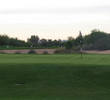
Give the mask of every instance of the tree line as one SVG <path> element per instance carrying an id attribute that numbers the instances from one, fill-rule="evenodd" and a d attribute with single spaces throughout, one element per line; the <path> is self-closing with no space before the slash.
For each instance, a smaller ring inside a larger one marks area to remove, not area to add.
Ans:
<path id="1" fill-rule="evenodd" d="M 110 34 L 107 33 L 96 29 L 92 30 L 90 34 L 83 36 L 83 50 L 109 50 L 110 48 Z M 66 49 L 74 49 L 78 50 L 80 47 L 80 36 L 79 36 L 74 39 L 73 37 L 69 37 L 67 42 L 66 43 Z"/>
<path id="2" fill-rule="evenodd" d="M 36 35 L 33 35 L 29 38 L 28 38 L 26 42 L 22 40 L 20 40 L 17 38 L 12 38 L 6 35 L 0 35 L 0 46 L 19 47 L 66 47 L 67 50 L 79 50 L 80 46 L 80 42 L 81 40 L 80 36 L 78 36 L 75 38 L 71 37 L 73 36 L 68 37 L 68 40 L 64 40 L 66 41 L 60 39 L 56 40 L 41 38 L 43 39 L 38 38 L 40 37 Z M 91 33 L 82 37 L 83 39 L 83 50 L 106 50 L 110 49 L 110 34 L 107 33 L 96 29 L 95 29 L 91 31 Z"/>
<path id="3" fill-rule="evenodd" d="M 0 35 L 0 46 L 3 47 L 61 47 L 65 46 L 65 41 L 60 39 L 56 40 L 42 38 L 41 40 L 37 35 L 32 35 L 31 37 L 27 39 L 27 42 L 23 41 L 24 40 L 20 40 L 17 38 L 12 38 L 7 35 Z"/>

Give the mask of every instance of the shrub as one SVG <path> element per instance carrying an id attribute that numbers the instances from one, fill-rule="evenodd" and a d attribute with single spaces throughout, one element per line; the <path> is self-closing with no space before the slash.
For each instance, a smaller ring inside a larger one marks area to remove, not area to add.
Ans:
<path id="1" fill-rule="evenodd" d="M 59 49 L 58 49 L 54 51 L 54 54 L 68 54 L 77 53 L 75 51 L 71 50 Z"/>
<path id="2" fill-rule="evenodd" d="M 20 51 L 16 51 L 15 54 L 21 54 L 21 52 Z"/>
<path id="3" fill-rule="evenodd" d="M 5 52 L 1 51 L 0 50 L 0 54 L 5 54 Z"/>
<path id="4" fill-rule="evenodd" d="M 38 52 L 34 51 L 36 50 L 30 49 L 28 53 L 29 54 L 36 54 Z"/>
<path id="5" fill-rule="evenodd" d="M 48 51 L 44 51 L 43 54 L 49 54 Z"/>
<path id="6" fill-rule="evenodd" d="M 64 49 L 56 49 L 54 52 L 54 54 L 63 54 L 64 53 Z"/>

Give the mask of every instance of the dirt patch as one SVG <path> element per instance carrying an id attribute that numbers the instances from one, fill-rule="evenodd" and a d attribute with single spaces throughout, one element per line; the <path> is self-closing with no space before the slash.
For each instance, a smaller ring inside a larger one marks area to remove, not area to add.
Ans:
<path id="1" fill-rule="evenodd" d="M 16 50 L 0 50 L 0 53 L 4 53 L 13 54 L 19 52 L 17 53 L 26 54 L 28 53 L 30 49 L 24 49 L 20 50 L 18 49 Z M 34 49 L 37 54 L 44 54 L 42 53 L 47 52 L 49 54 L 54 54 L 54 51 L 57 49 Z"/>

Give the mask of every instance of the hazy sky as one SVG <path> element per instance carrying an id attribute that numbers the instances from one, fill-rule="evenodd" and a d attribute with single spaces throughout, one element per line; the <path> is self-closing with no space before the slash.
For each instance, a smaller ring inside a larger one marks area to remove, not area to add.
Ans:
<path id="1" fill-rule="evenodd" d="M 37 35 L 41 38 L 45 38 L 50 39 L 48 38 L 55 39 L 59 39 L 57 38 L 63 39 L 67 39 L 68 36 L 72 36 L 75 37 L 79 34 L 79 30 L 81 30 L 83 34 L 87 34 L 90 33 L 91 30 L 95 29 L 99 29 L 106 32 L 110 33 L 110 0 L 0 0 L 0 34 L 6 34 L 10 36 L 11 37 L 17 37 L 20 39 L 26 40 L 26 39 L 32 35 Z"/>

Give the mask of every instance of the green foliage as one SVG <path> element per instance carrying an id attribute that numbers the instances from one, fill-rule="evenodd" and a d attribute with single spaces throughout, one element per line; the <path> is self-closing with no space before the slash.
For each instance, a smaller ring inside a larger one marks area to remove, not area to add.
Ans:
<path id="1" fill-rule="evenodd" d="M 6 35 L 0 35 L 0 46 L 7 45 L 9 41 L 9 37 Z"/>
<path id="2" fill-rule="evenodd" d="M 13 46 L 19 47 L 17 46 L 21 47 L 25 45 L 25 41 L 20 40 L 16 38 L 10 38 L 9 36 L 5 35 L 0 35 L 0 46 L 10 47 Z"/>
<path id="3" fill-rule="evenodd" d="M 84 45 L 90 46 L 91 44 L 91 49 L 93 49 L 104 50 L 109 49 L 109 45 L 106 43 L 109 42 L 105 39 L 108 38 L 108 34 L 104 32 L 97 30 L 92 30 L 90 35 L 86 35 L 84 38 Z M 103 46 L 105 45 L 108 47 Z M 109 36 L 109 38 L 110 38 L 110 37 Z M 104 41 L 106 42 L 103 42 Z"/>
<path id="4" fill-rule="evenodd" d="M 0 47 L 0 50 L 10 50 L 23 49 L 56 49 L 60 47 L 9 47 L 9 48 L 2 46 L 4 47 Z"/>
<path id="5" fill-rule="evenodd" d="M 66 50 L 69 50 L 73 48 L 73 42 L 69 40 L 68 40 L 65 45 L 66 46 Z"/>
<path id="6" fill-rule="evenodd" d="M 38 46 L 39 38 L 38 36 L 33 35 L 29 38 L 28 39 L 27 41 L 30 43 L 31 43 L 31 45 L 35 47 L 36 46 Z"/>
<path id="7" fill-rule="evenodd" d="M 71 36 L 69 36 L 68 39 L 70 41 L 74 40 L 75 39 Z"/>
<path id="8" fill-rule="evenodd" d="M 85 42 L 90 43 L 88 44 L 93 44 L 93 46 L 96 42 L 98 40 L 107 36 L 108 35 L 104 32 L 102 32 L 98 30 L 93 30 L 90 35 L 86 36 L 85 38 Z"/>
<path id="9" fill-rule="evenodd" d="M 65 41 L 64 41 L 60 39 L 56 40 L 48 39 L 42 39 L 40 40 L 38 36 L 33 35 L 29 38 L 27 40 L 27 42 L 26 42 L 22 40 L 20 40 L 16 38 L 10 38 L 9 36 L 5 35 L 0 35 L 0 47 L 2 47 L 4 49 L 8 49 L 12 48 L 10 49 L 14 48 L 14 49 L 18 47 L 19 50 L 19 47 L 28 47 L 29 49 L 29 47 L 33 48 L 37 47 L 42 48 L 47 48 L 45 47 L 50 48 L 52 48 L 61 47 L 65 45 Z"/>
<path id="10" fill-rule="evenodd" d="M 98 39 L 96 43 L 94 44 L 94 48 L 100 50 L 109 50 L 110 48 L 110 35 L 107 36 L 99 39 Z"/>
<path id="11" fill-rule="evenodd" d="M 46 46 L 48 46 L 47 41 L 46 39 L 41 39 L 40 42 L 40 46 L 48 47 Z"/>
<path id="12" fill-rule="evenodd" d="M 66 41 L 59 39 L 58 40 L 46 39 L 44 38 L 40 40 L 38 36 L 32 35 L 29 39 L 28 37 L 27 42 L 20 40 L 16 38 L 11 38 L 6 35 L 0 35 L 0 47 L 2 47 L 6 49 L 6 48 L 8 49 L 12 47 L 30 47 L 28 48 L 32 47 L 30 48 L 37 47 L 44 48 L 48 47 L 46 48 L 59 47 L 64 47 L 65 45 L 66 49 L 66 50 L 70 50 L 76 48 L 74 49 L 78 51 L 81 45 L 83 44 L 83 49 L 102 50 L 106 50 L 110 49 L 110 35 L 106 33 L 99 30 L 95 30 L 97 29 L 94 30 L 93 29 L 89 35 L 82 36 L 84 37 L 80 36 L 83 34 L 80 34 L 75 40 L 74 38 L 70 36 L 69 38 L 68 36 L 68 41 Z"/>
<path id="13" fill-rule="evenodd" d="M 77 37 L 75 38 L 77 39 L 72 39 L 72 37 L 70 37 L 70 38 L 66 43 L 66 49 L 72 49 L 73 48 L 74 49 L 75 47 L 75 51 L 77 48 L 77 52 L 79 50 L 82 45 L 83 45 L 83 49 L 86 50 L 84 49 L 94 50 L 92 49 L 97 50 L 106 50 L 110 49 L 110 35 L 106 33 L 99 30 L 94 29 L 94 31 L 93 29 L 89 35 L 85 35 L 84 37 L 80 36 L 83 34 L 79 33 L 81 34 Z"/>

